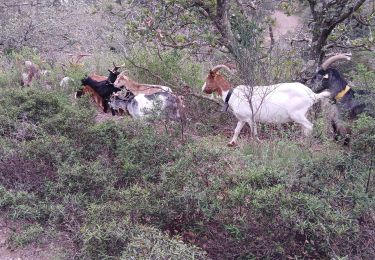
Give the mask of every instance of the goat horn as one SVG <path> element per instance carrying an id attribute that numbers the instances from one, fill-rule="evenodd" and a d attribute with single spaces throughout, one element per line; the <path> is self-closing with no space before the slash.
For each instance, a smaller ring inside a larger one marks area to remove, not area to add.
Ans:
<path id="1" fill-rule="evenodd" d="M 124 75 L 129 72 L 129 70 L 125 70 L 121 72 L 120 75 Z"/>
<path id="2" fill-rule="evenodd" d="M 118 66 L 114 63 L 116 62 L 113 62 L 113 66 L 119 68 L 123 67 L 127 64 L 125 63 L 121 64 L 123 65 Z"/>
<path id="3" fill-rule="evenodd" d="M 113 68 L 112 72 L 118 72 L 119 69 L 125 66 L 125 63 L 119 66 L 116 65 L 114 61 L 113 64 L 114 68 Z"/>
<path id="4" fill-rule="evenodd" d="M 322 69 L 326 70 L 330 65 L 336 61 L 344 59 L 345 60 L 349 60 L 351 59 L 351 55 L 353 55 L 350 53 L 346 53 L 348 54 L 338 54 L 331 57 L 326 60 L 321 66 Z"/>
<path id="5" fill-rule="evenodd" d="M 211 72 L 215 73 L 221 69 L 223 68 L 229 71 L 230 72 L 231 72 L 231 68 L 226 65 L 222 64 L 216 66 L 210 70 Z"/>
<path id="6" fill-rule="evenodd" d="M 233 69 L 235 70 L 237 67 L 235 64 L 231 63 L 225 63 L 224 66 L 225 64 L 228 68 Z"/>

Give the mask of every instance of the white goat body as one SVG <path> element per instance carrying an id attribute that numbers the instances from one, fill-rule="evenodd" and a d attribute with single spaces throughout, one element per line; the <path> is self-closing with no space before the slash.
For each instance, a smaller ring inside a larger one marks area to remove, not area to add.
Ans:
<path id="1" fill-rule="evenodd" d="M 257 133 L 256 122 L 277 123 L 295 122 L 301 125 L 305 135 L 309 135 L 312 131 L 313 124 L 306 118 L 306 114 L 313 104 L 322 98 L 331 96 L 329 92 L 323 92 L 319 94 L 315 94 L 310 88 L 298 82 L 290 83 L 283 83 L 267 86 L 256 86 L 254 87 L 242 85 L 236 87 L 232 89 L 230 84 L 218 71 L 223 68 L 232 71 L 227 65 L 216 65 L 209 73 L 201 90 L 208 94 L 216 92 L 222 97 L 223 101 L 228 103 L 232 110 L 238 121 L 232 140 L 227 144 L 233 147 L 243 126 L 247 123 L 250 125 L 253 136 L 257 138 Z"/>
<path id="2" fill-rule="evenodd" d="M 159 116 L 165 113 L 168 118 L 175 120 L 181 118 L 179 103 L 178 97 L 173 94 L 169 92 L 159 92 L 149 95 L 141 94 L 135 95 L 128 91 L 125 96 L 126 97 L 121 97 L 121 95 L 112 95 L 109 105 L 112 108 L 117 111 L 122 110 L 126 110 L 134 118 L 140 118 L 150 116 Z"/>
<path id="3" fill-rule="evenodd" d="M 275 85 L 256 87 L 252 87 L 241 85 L 233 89 L 233 93 L 228 102 L 237 117 L 246 119 L 254 114 L 254 120 L 258 122 L 286 123 L 291 121 L 295 114 L 305 114 L 310 107 L 319 99 L 316 94 L 303 84 L 299 83 L 283 83 Z M 223 99 L 225 102 L 226 95 L 223 91 Z M 250 106 L 251 103 L 252 109 Z"/>
<path id="4" fill-rule="evenodd" d="M 329 92 L 324 92 L 316 95 L 310 88 L 300 83 L 282 83 L 276 85 L 257 87 L 252 87 L 241 85 L 235 88 L 228 103 L 237 119 L 239 120 L 233 137 L 229 144 L 234 145 L 239 134 L 245 123 L 250 125 L 253 135 L 257 136 L 256 122 L 275 123 L 284 123 L 293 121 L 301 125 L 305 135 L 309 135 L 312 131 L 313 125 L 306 117 L 307 112 L 315 102 L 325 97 L 329 97 Z M 224 101 L 229 91 L 223 91 L 222 97 Z"/>

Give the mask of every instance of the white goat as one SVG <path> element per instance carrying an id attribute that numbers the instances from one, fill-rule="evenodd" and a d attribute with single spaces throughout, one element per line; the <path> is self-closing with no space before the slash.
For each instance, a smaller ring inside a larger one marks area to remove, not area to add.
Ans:
<path id="1" fill-rule="evenodd" d="M 306 117 L 306 113 L 315 102 L 325 97 L 329 97 L 330 93 L 326 91 L 316 95 L 310 88 L 298 82 L 290 83 L 283 83 L 267 86 L 259 86 L 253 87 L 242 85 L 236 87 L 232 89 L 230 83 L 224 79 L 222 75 L 217 72 L 222 68 L 226 68 L 230 72 L 230 68 L 225 65 L 216 65 L 209 73 L 203 86 L 202 91 L 208 94 L 216 92 L 220 95 L 225 103 L 230 106 L 238 121 L 233 137 L 227 146 L 234 146 L 242 128 L 248 122 L 253 136 L 257 138 L 257 131 L 256 122 L 278 123 L 295 122 L 302 126 L 303 132 L 306 136 L 311 134 L 313 125 Z"/>

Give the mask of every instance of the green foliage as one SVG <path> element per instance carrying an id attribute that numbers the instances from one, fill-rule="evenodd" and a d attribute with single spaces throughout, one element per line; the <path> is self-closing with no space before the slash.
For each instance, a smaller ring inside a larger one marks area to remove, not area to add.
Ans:
<path id="1" fill-rule="evenodd" d="M 0 209 L 2 217 L 25 223 L 24 227 L 13 234 L 10 243 L 15 246 L 21 246 L 46 236 L 50 229 L 68 233 L 75 246 L 74 256 L 84 259 L 180 259 L 287 258 L 327 258 L 348 257 L 371 258 L 375 252 L 366 249 L 366 243 L 372 243 L 374 200 L 372 154 L 375 121 L 369 116 L 361 116 L 354 124 L 352 150 L 346 150 L 329 141 L 316 138 L 296 141 L 295 129 L 276 130 L 273 126 L 261 126 L 262 142 L 253 142 L 244 138 L 236 149 L 224 147 L 225 142 L 220 125 L 228 125 L 228 116 L 217 112 L 217 107 L 201 100 L 185 99 L 191 112 L 192 121 L 185 134 L 185 143 L 180 142 L 178 127 L 173 123 L 127 119 L 107 120 L 100 123 L 94 121 L 94 108 L 87 97 L 73 102 L 66 90 L 44 89 L 43 84 L 24 89 L 5 87 L 0 89 L 0 163 Z M 135 56 L 134 60 L 149 62 L 151 68 L 173 82 L 175 74 L 186 72 L 186 81 L 199 86 L 201 66 L 193 62 L 184 62 L 184 53 L 167 52 L 162 55 L 162 60 L 144 55 Z M 145 81 L 152 79 L 142 70 L 137 70 L 129 64 L 133 74 Z M 362 70 L 366 78 L 370 84 L 372 75 L 368 70 Z"/>
<path id="2" fill-rule="evenodd" d="M 30 225 L 23 228 L 22 231 L 16 233 L 12 233 L 9 239 L 12 248 L 15 248 L 24 246 L 32 242 L 36 241 L 43 231 L 43 227 L 38 224 L 34 224 L 36 225 Z"/>
<path id="3" fill-rule="evenodd" d="M 139 230 L 133 237 L 129 242 L 124 253 L 123 251 L 120 259 L 126 260 L 129 259 L 179 259 L 183 260 L 188 259 L 195 260 L 204 259 L 208 259 L 205 253 L 196 247 L 184 244 L 181 240 L 173 239 L 169 238 L 167 235 L 163 234 L 158 230 L 154 228 L 145 226 L 138 226 Z"/>
<path id="4" fill-rule="evenodd" d="M 355 148 L 357 152 L 365 154 L 369 154 L 367 153 L 373 154 L 375 153 L 374 149 L 375 145 L 375 119 L 372 117 L 364 115 L 361 115 L 356 121 L 354 125 L 355 137 L 356 139 L 354 144 L 354 148 Z"/>
<path id="5" fill-rule="evenodd" d="M 179 91 L 185 85 L 195 88 L 199 88 L 200 89 L 203 84 L 202 77 L 202 65 L 193 60 L 192 61 L 187 52 L 174 50 L 167 51 L 150 54 L 151 50 L 145 51 L 139 48 L 134 48 L 130 56 L 132 61 L 126 60 L 126 68 L 131 70 L 133 75 L 132 78 L 136 79 L 136 81 L 146 83 L 166 85 L 172 87 L 178 87 L 174 91 Z M 133 65 L 134 64 L 146 69 L 141 70 Z"/>
<path id="6" fill-rule="evenodd" d="M 112 221 L 98 225 L 90 225 L 82 227 L 83 245 L 84 257 L 91 259 L 110 259 L 114 258 L 127 259 L 206 259 L 204 252 L 193 246 L 188 246 L 181 241 L 176 239 L 172 239 L 155 228 L 139 225 L 130 224 L 125 221 L 115 222 Z"/>

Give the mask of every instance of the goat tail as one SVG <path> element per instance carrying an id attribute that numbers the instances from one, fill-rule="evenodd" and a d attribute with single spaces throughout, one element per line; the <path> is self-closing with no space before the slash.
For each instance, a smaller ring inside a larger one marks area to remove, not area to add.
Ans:
<path id="1" fill-rule="evenodd" d="M 323 91 L 323 92 L 316 94 L 315 95 L 315 101 L 316 101 L 320 100 L 324 98 L 328 98 L 331 97 L 331 93 L 328 91 Z"/>

